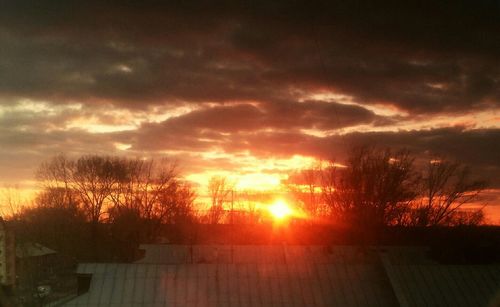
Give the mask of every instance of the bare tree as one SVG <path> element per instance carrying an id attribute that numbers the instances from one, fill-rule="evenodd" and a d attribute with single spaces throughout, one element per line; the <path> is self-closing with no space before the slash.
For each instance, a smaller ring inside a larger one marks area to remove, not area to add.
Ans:
<path id="1" fill-rule="evenodd" d="M 43 191 L 36 197 L 32 206 L 25 207 L 15 215 L 14 220 L 24 227 L 18 227 L 16 234 L 21 242 L 39 242 L 60 251 L 65 251 L 72 254 L 81 248 L 80 243 L 75 244 L 86 237 L 87 241 L 89 237 L 84 235 L 86 216 L 76 204 L 67 204 L 61 205 L 61 201 L 64 197 L 64 192 L 61 190 L 54 189 Z"/>
<path id="2" fill-rule="evenodd" d="M 120 164 L 117 158 L 98 156 L 83 156 L 76 160 L 70 160 L 63 155 L 58 155 L 49 161 L 41 164 L 35 175 L 45 190 L 57 191 L 62 191 L 61 205 L 75 202 L 73 198 L 77 196 L 82 209 L 93 224 L 97 224 L 104 212 L 104 206 L 112 191 L 115 184 L 120 178 L 117 174 L 119 173 Z"/>
<path id="3" fill-rule="evenodd" d="M 70 160 L 60 154 L 48 162 L 42 164 L 37 173 L 37 178 L 41 180 L 45 192 L 39 195 L 45 203 L 56 202 L 62 206 L 76 203 L 91 223 L 93 238 L 97 235 L 97 226 L 104 217 L 108 217 L 110 222 L 117 220 L 123 213 L 129 217 L 136 214 L 138 221 L 137 229 L 143 228 L 147 232 L 146 237 L 151 238 L 157 235 L 162 223 L 181 219 L 186 220 L 188 215 L 192 213 L 192 208 L 195 195 L 189 185 L 180 181 L 176 169 L 176 164 L 165 160 L 158 161 L 154 160 L 132 159 L 104 156 L 83 156 L 75 160 Z"/>
<path id="4" fill-rule="evenodd" d="M 193 207 L 196 194 L 193 190 L 190 184 L 181 181 L 177 181 L 171 190 L 161 196 L 160 201 L 164 207 L 161 214 L 162 221 L 169 224 L 178 224 L 188 222 L 192 222 L 194 217 L 194 211 Z"/>
<path id="5" fill-rule="evenodd" d="M 162 224 L 166 223 L 173 224 L 183 223 L 192 220 L 194 215 L 193 210 L 194 200 L 196 196 L 190 185 L 179 179 L 176 164 L 165 159 L 158 160 L 150 159 L 122 159 L 120 162 L 124 171 L 116 182 L 110 197 L 113 203 L 109 216 L 115 230 L 115 236 L 129 238 L 125 240 L 135 242 L 144 241 L 151 242 L 160 234 Z"/>
<path id="6" fill-rule="evenodd" d="M 407 151 L 392 152 L 391 150 L 379 150 L 374 148 L 360 147 L 351 151 L 346 168 L 339 169 L 331 166 L 324 171 L 323 180 L 323 194 L 326 201 L 330 204 L 333 214 L 339 218 L 350 223 L 365 225 L 388 225 L 397 223 L 398 218 L 415 198 L 414 187 L 417 181 L 417 177 L 413 169 L 413 160 Z"/>
<path id="7" fill-rule="evenodd" d="M 460 210 L 466 204 L 475 202 L 486 185 L 484 181 L 471 179 L 470 173 L 467 167 L 457 162 L 453 162 L 442 159 L 436 159 L 430 161 L 422 177 L 421 199 L 413 213 L 413 224 L 421 226 L 444 225 L 459 224 L 466 221 L 466 213 Z M 479 223 L 482 216 L 482 212 L 477 212 L 468 219 L 470 222 Z"/>
<path id="8" fill-rule="evenodd" d="M 208 217 L 209 223 L 214 224 L 219 223 L 225 212 L 224 205 L 228 198 L 233 192 L 234 184 L 229 182 L 226 177 L 218 176 L 214 176 L 210 178 L 208 185 L 208 190 L 211 200 L 211 206 L 209 209 Z"/>
<path id="9" fill-rule="evenodd" d="M 71 163 L 65 155 L 60 154 L 47 161 L 42 163 L 37 170 L 35 174 L 36 179 L 41 183 L 43 189 L 55 191 L 56 190 L 63 192 L 58 196 L 62 196 L 61 203 L 72 203 L 74 194 L 71 185 L 71 169 L 70 167 Z"/>
<path id="10" fill-rule="evenodd" d="M 116 183 L 120 180 L 120 176 L 116 175 L 123 172 L 121 163 L 118 158 L 98 156 L 82 156 L 74 162 L 70 163 L 69 167 L 71 176 L 72 187 L 80 196 L 83 208 L 87 214 L 92 224 L 97 224 L 104 212 L 104 207 L 105 203 L 110 196 Z"/>
<path id="11" fill-rule="evenodd" d="M 300 170 L 295 174 L 292 177 L 287 186 L 289 192 L 292 196 L 298 202 L 298 206 L 302 208 L 307 213 L 310 218 L 322 218 L 326 216 L 330 213 L 329 207 L 323 196 L 324 185 L 323 178 L 325 170 L 323 170 L 323 163 L 318 163 L 318 164 L 310 168 Z"/>
<path id="12" fill-rule="evenodd" d="M 260 207 L 259 209 L 259 204 L 266 203 L 270 203 L 273 198 L 272 194 L 267 192 L 245 189 L 243 190 L 239 190 L 237 194 L 234 195 L 234 201 L 238 209 L 238 213 L 233 221 L 236 224 L 257 224 L 262 218 L 262 211 Z"/>
<path id="13" fill-rule="evenodd" d="M 75 191 L 70 190 L 68 191 L 63 188 L 45 188 L 37 194 L 34 201 L 36 206 L 47 208 L 73 208 L 80 209 L 81 205 L 79 201 L 78 195 L 76 195 Z"/>
<path id="14" fill-rule="evenodd" d="M 124 208 L 137 210 L 141 218 L 148 219 L 161 219 L 168 207 L 169 199 L 165 196 L 175 194 L 177 191 L 178 182 L 176 171 L 176 165 L 166 160 L 161 160 L 158 162 L 154 160 L 141 160 L 143 159 L 127 160 L 125 159 L 120 161 L 123 171 L 123 175 L 119 176 L 116 181 L 110 196 L 115 207 L 119 209 Z"/>
<path id="15" fill-rule="evenodd" d="M 14 185 L 15 186 L 6 186 L 0 190 L 0 215 L 4 217 L 10 217 L 14 216 L 23 210 L 26 205 L 26 200 L 22 198 L 21 192 L 18 186 Z"/>
<path id="16" fill-rule="evenodd" d="M 60 154 L 48 162 L 42 164 L 36 173 L 45 191 L 51 191 L 51 197 L 57 197 L 59 203 L 69 203 L 77 196 L 83 210 L 91 222 L 97 223 L 108 208 L 113 205 L 118 210 L 125 208 L 138 211 L 142 219 L 156 219 L 162 221 L 164 216 L 180 202 L 187 204 L 192 203 L 194 195 L 188 185 L 180 182 L 176 169 L 176 164 L 164 159 L 159 161 L 153 160 L 131 159 L 103 156 L 84 156 L 74 160 L 70 160 Z"/>
<path id="17" fill-rule="evenodd" d="M 337 196 L 337 188 L 339 184 L 340 177 L 339 175 L 341 171 L 339 167 L 333 160 L 322 165 L 320 171 L 320 178 L 321 196 L 324 203 L 329 208 L 329 212 L 333 219 L 333 220 L 337 221 L 345 219 L 346 216 L 351 207 L 349 203 L 345 203 L 341 202 L 343 199 Z"/>

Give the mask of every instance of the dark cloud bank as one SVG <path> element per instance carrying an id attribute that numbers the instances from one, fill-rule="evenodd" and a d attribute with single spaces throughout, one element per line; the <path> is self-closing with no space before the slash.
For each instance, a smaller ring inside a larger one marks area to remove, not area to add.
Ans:
<path id="1" fill-rule="evenodd" d="M 383 102 L 416 112 L 433 112 L 498 106 L 499 95 L 500 11 L 498 1 L 440 2 L 396 2 L 392 5 L 335 3 L 331 1 L 302 3 L 286 1 L 258 1 L 240 5 L 230 2 L 223 4 L 208 2 L 186 4 L 171 2 L 167 5 L 154 2 L 103 4 L 43 1 L 4 1 L 0 12 L 1 42 L 1 95 L 47 98 L 62 101 L 71 99 L 108 100 L 114 103 L 140 107 L 148 103 L 162 103 L 166 101 L 212 101 L 294 99 L 288 90 L 292 87 L 305 90 L 329 88 L 353 97 L 364 103 Z"/>

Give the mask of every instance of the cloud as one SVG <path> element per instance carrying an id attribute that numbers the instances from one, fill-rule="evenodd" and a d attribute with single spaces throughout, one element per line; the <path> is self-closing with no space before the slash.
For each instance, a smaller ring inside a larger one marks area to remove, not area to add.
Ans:
<path id="1" fill-rule="evenodd" d="M 369 124 L 380 118 L 372 112 L 358 106 L 318 101 L 306 101 L 304 102 L 290 102 L 270 103 L 254 105 L 246 103 L 202 108 L 180 116 L 170 118 L 160 123 L 146 123 L 139 128 L 137 132 L 126 133 L 135 141 L 131 147 L 135 150 L 160 150 L 164 148 L 171 148 L 183 150 L 193 150 L 221 148 L 228 145 L 236 148 L 240 144 L 249 144 L 254 136 L 261 136 L 260 132 L 265 131 L 274 136 L 284 132 L 290 135 L 304 129 L 330 130 L 360 124 Z M 286 131 L 297 131 L 291 133 Z"/>
<path id="2" fill-rule="evenodd" d="M 497 156 L 500 149 L 500 129 L 483 129 L 467 130 L 457 127 L 455 128 L 443 128 L 427 130 L 421 130 L 390 132 L 378 132 L 352 133 L 340 136 L 318 137 L 296 133 L 263 133 L 236 137 L 232 142 L 227 142 L 225 147 L 228 152 L 235 150 L 247 150 L 256 156 L 265 157 L 278 155 L 285 156 L 291 153 L 315 157 L 321 159 L 333 159 L 343 162 L 349 149 L 356 146 L 367 145 L 376 146 L 380 148 L 407 149 L 420 161 L 428 161 L 437 157 L 442 157 L 459 161 L 469 166 L 474 175 L 488 181 L 492 187 L 500 187 L 500 181 L 498 177 L 500 170 L 500 162 Z"/>
<path id="3" fill-rule="evenodd" d="M 3 47 L 0 52 L 0 95 L 61 101 L 76 100 L 95 103 L 104 101 L 132 108 L 143 108 L 149 104 L 248 101 L 270 102 L 297 98 L 291 89 L 306 91 L 327 90 L 351 96 L 361 104 L 385 103 L 417 113 L 454 112 L 474 108 L 497 108 L 500 95 L 499 76 L 499 13 L 498 2 L 432 3 L 428 7 L 414 3 L 375 5 L 321 2 L 305 4 L 300 3 L 256 1 L 251 4 L 226 3 L 222 5 L 200 2 L 193 4 L 147 2 L 142 4 L 106 3 L 91 2 L 84 5 L 71 2 L 59 4 L 41 0 L 35 4 L 13 1 L 4 5 L 0 18 L 0 42 Z"/>

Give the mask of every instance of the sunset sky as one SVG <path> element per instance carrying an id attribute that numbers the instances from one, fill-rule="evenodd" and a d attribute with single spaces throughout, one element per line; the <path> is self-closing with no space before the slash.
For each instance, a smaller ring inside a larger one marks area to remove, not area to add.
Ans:
<path id="1" fill-rule="evenodd" d="M 229 1 L 223 5 L 208 1 L 195 4 L 160 4 L 156 1 L 131 1 L 118 4 L 64 1 L 1 1 L 0 9 L 0 184 L 34 187 L 34 171 L 41 162 L 59 153 L 75 156 L 86 154 L 108 154 L 135 157 L 168 157 L 178 161 L 182 173 L 190 180 L 202 186 L 212 174 L 230 175 L 240 188 L 265 188 L 279 185 L 291 170 L 307 167 L 317 159 L 344 159 L 348 148 L 360 144 L 371 144 L 383 147 L 407 148 L 421 159 L 431 159 L 439 154 L 469 164 L 476 175 L 489 180 L 490 188 L 487 194 L 491 207 L 500 205 L 500 1 L 443 1 L 413 4 L 403 1 L 384 6 L 325 1 L 302 4 L 292 1 L 250 1 L 244 4 Z"/>

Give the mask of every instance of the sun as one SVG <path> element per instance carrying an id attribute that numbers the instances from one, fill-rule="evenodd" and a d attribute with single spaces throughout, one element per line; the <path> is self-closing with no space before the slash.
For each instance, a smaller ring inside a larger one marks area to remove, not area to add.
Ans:
<path id="1" fill-rule="evenodd" d="M 285 201 L 281 200 L 277 200 L 271 205 L 267 208 L 273 217 L 279 220 L 281 220 L 292 214 L 292 209 L 287 205 Z"/>

